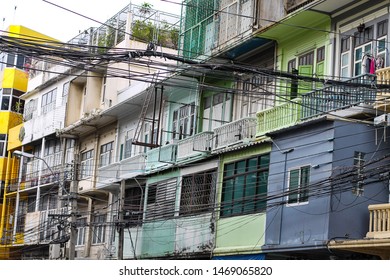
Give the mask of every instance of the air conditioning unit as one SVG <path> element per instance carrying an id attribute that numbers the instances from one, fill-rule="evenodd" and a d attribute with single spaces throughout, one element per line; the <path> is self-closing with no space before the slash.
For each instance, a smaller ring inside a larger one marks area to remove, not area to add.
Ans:
<path id="1" fill-rule="evenodd" d="M 390 118 L 389 114 L 384 114 L 379 116 L 378 116 L 374 118 L 374 125 L 377 126 L 386 126 L 390 125 Z"/>

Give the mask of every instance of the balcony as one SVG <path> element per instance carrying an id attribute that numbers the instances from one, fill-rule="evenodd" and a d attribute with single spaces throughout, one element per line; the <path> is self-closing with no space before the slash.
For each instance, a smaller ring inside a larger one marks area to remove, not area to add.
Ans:
<path id="1" fill-rule="evenodd" d="M 369 231 L 366 236 L 368 238 L 390 238 L 390 204 L 377 204 L 375 205 L 369 205 L 368 209 L 369 209 L 370 220 L 369 221 Z"/>
<path id="2" fill-rule="evenodd" d="M 294 125 L 300 121 L 301 115 L 301 98 L 295 98 L 289 102 L 261 111 L 257 113 L 257 130 L 256 137 L 260 137 L 265 135 L 267 133 L 275 130 Z"/>
<path id="3" fill-rule="evenodd" d="M 187 138 L 179 141 L 177 145 L 177 161 L 180 162 L 186 161 L 192 159 L 196 159 L 207 156 L 210 152 L 212 147 L 213 132 L 209 131 L 206 131 Z"/>
<path id="4" fill-rule="evenodd" d="M 99 168 L 98 170 L 98 174 L 97 179 L 96 188 L 101 188 L 105 186 L 109 185 L 115 182 L 119 181 L 119 175 L 120 163 L 114 163 Z"/>
<path id="5" fill-rule="evenodd" d="M 145 156 L 144 154 L 140 154 L 135 156 L 134 156 L 124 159 L 120 162 L 119 173 L 119 177 L 122 179 L 132 178 L 145 173 Z"/>
<path id="6" fill-rule="evenodd" d="M 374 104 L 376 96 L 375 79 L 375 75 L 369 74 L 364 75 L 361 75 L 344 82 L 348 84 L 327 86 L 321 89 L 316 90 L 302 95 L 302 119 L 306 119 L 330 112 L 362 104 L 366 104 L 370 105 Z"/>
<path id="7" fill-rule="evenodd" d="M 245 145 L 254 140 L 256 130 L 257 118 L 244 118 L 239 120 L 229 123 L 214 129 L 214 146 L 212 152 L 219 152 L 219 150 L 224 149 Z"/>
<path id="8" fill-rule="evenodd" d="M 146 167 L 146 171 L 151 171 L 155 169 L 164 168 L 176 163 L 177 151 L 177 144 L 170 144 L 150 150 L 147 153 Z"/>
<path id="9" fill-rule="evenodd" d="M 378 90 L 376 98 L 375 106 L 375 109 L 383 111 L 389 114 L 390 110 L 390 91 L 387 89 L 380 89 L 382 90 Z M 380 85 L 390 85 L 390 67 L 380 69 L 376 71 L 377 79 L 377 84 Z"/>

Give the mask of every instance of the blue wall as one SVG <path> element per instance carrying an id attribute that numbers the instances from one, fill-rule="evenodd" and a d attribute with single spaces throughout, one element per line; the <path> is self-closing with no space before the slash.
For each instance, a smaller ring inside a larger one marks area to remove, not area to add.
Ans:
<path id="1" fill-rule="evenodd" d="M 271 153 L 269 181 L 269 195 L 275 199 L 268 200 L 266 236 L 264 250 L 295 250 L 324 248 L 329 239 L 347 235 L 352 238 L 363 238 L 368 230 L 368 211 L 367 206 L 371 204 L 387 202 L 388 192 L 383 182 L 369 184 L 369 187 L 365 187 L 364 195 L 359 197 L 352 193 L 352 185 L 348 182 L 341 184 L 331 184 L 332 175 L 342 172 L 351 172 L 355 150 L 366 152 L 366 159 L 380 157 L 389 152 L 389 139 L 378 147 L 375 142 L 375 131 L 373 127 L 365 124 L 339 121 L 334 122 L 323 119 L 280 132 L 272 136 L 274 142 Z M 288 192 L 288 170 L 295 167 L 310 165 L 310 190 L 309 199 L 307 203 L 287 205 L 287 196 L 283 191 Z"/>

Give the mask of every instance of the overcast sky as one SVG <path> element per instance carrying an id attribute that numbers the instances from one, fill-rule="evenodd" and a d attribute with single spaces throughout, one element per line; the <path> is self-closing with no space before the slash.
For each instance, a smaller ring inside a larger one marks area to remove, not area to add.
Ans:
<path id="1" fill-rule="evenodd" d="M 23 25 L 29 28 L 62 41 L 66 42 L 75 37 L 78 33 L 92 26 L 99 26 L 99 24 L 76 14 L 60 8 L 54 5 L 60 6 L 98 21 L 104 22 L 110 18 L 131 2 L 134 4 L 139 5 L 145 2 L 152 4 L 154 9 L 176 14 L 180 14 L 181 10 L 181 5 L 172 3 L 181 3 L 181 0 L 86 0 L 47 0 L 47 2 L 40 0 L 0 0 L 0 6 L 1 30 L 5 30 L 10 25 Z"/>

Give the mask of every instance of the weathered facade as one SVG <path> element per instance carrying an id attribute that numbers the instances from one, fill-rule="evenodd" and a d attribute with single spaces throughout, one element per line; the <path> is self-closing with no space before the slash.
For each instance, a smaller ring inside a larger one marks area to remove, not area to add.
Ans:
<path id="1" fill-rule="evenodd" d="M 387 1 L 218 1 L 184 1 L 180 33 L 176 26 L 177 16 L 160 14 L 168 22 L 158 36 L 142 37 L 157 11 L 146 11 L 135 5 L 125 8 L 107 22 L 120 28 L 104 26 L 82 33 L 72 41 L 83 49 L 87 44 L 92 52 L 116 54 L 109 63 L 84 64 L 83 68 L 71 67 L 60 70 L 58 75 L 41 74 L 30 80 L 31 87 L 22 97 L 26 104 L 24 112 L 25 121 L 14 129 L 9 139 L 17 139 L 22 127 L 24 138 L 18 142 L 8 142 L 8 162 L 17 161 L 13 155 L 23 155 L 16 181 L 5 179 L 4 186 L 14 191 L 3 198 L 3 216 L 15 215 L 15 223 L 7 226 L 7 219 L 2 219 L 2 232 L 8 234 L 7 247 L 35 249 L 14 257 L 64 259 L 313 259 L 388 258 L 388 225 L 386 221 L 388 204 L 388 104 L 387 45 L 389 14 Z M 130 49 L 125 59 L 116 59 L 123 48 Z M 382 237 L 381 253 L 372 249 Z M 177 35 L 177 43 L 168 33 Z M 16 203 L 6 202 L 11 196 Z"/>

